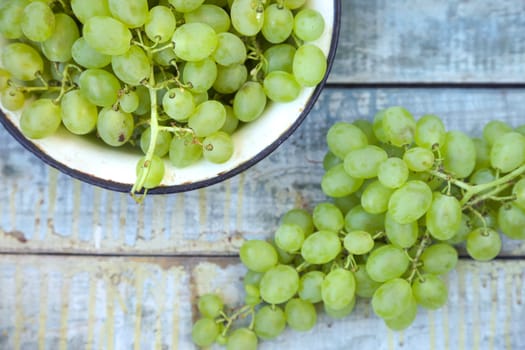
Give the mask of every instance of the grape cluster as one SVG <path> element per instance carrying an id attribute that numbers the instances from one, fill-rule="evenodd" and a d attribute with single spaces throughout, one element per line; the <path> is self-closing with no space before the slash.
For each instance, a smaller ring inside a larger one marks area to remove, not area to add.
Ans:
<path id="1" fill-rule="evenodd" d="M 164 175 L 166 157 L 175 168 L 186 167 L 203 158 L 212 163 L 224 163 L 231 158 L 234 148 L 231 136 L 240 125 L 258 119 L 270 102 L 286 103 L 294 100 L 303 88 L 317 85 L 325 77 L 327 66 L 325 53 L 312 42 L 320 38 L 325 29 L 324 19 L 319 12 L 305 6 L 306 0 L 47 0 L 43 1 L 5 0 L 0 5 L 0 35 L 9 40 L 2 49 L 0 76 L 0 99 L 4 107 L 12 111 L 24 108 L 26 98 L 31 97 L 20 118 L 20 127 L 26 137 L 36 139 L 52 135 L 62 123 L 71 133 L 78 135 L 95 134 L 110 146 L 137 145 L 145 155 L 137 162 L 137 178 L 132 194 L 159 186 Z"/>
<path id="2" fill-rule="evenodd" d="M 228 315 L 217 294 L 209 294 L 200 298 L 199 307 L 202 317 L 193 327 L 194 342 L 202 346 L 217 342 L 227 345 L 227 349 L 256 349 L 258 339 L 270 339 L 276 337 L 287 327 L 304 332 L 314 327 L 319 309 L 334 318 L 341 318 L 352 312 L 357 298 L 370 298 L 373 311 L 393 330 L 404 330 L 414 321 L 419 307 L 435 310 L 447 302 L 448 289 L 441 277 L 456 267 L 459 255 L 455 245 L 464 244 L 469 255 L 476 260 L 485 261 L 495 258 L 501 249 L 500 232 L 513 239 L 525 239 L 525 125 L 514 129 L 500 121 L 492 121 L 484 126 L 482 138 L 471 138 L 459 131 L 447 131 L 441 119 L 434 115 L 424 115 L 416 121 L 410 112 L 400 107 L 390 107 L 377 113 L 372 121 L 337 122 L 328 130 L 326 138 L 329 149 L 323 161 L 325 172 L 321 182 L 322 191 L 331 199 L 316 205 L 311 212 L 304 209 L 292 209 L 282 217 L 271 241 L 246 240 L 240 249 L 240 259 L 248 270 L 244 278 L 245 305 Z M 232 321 L 249 316 L 252 323 L 235 328 Z"/>

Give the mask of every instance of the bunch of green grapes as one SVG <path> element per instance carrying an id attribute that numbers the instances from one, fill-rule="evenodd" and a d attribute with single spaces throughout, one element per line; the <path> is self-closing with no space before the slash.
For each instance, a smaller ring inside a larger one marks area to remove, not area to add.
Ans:
<path id="1" fill-rule="evenodd" d="M 203 346 L 216 342 L 226 344 L 227 349 L 256 349 L 259 340 L 271 339 L 277 336 L 288 326 L 294 330 L 307 331 L 316 323 L 318 309 L 335 318 L 341 318 L 352 312 L 357 298 L 370 298 L 373 310 L 391 330 L 401 330 L 410 326 L 416 317 L 418 307 L 434 310 L 444 306 L 448 297 L 448 289 L 442 277 L 457 266 L 458 253 L 454 245 L 464 244 L 469 255 L 475 260 L 486 261 L 496 258 L 501 248 L 500 232 L 513 239 L 525 240 L 525 126 L 514 129 L 501 121 L 493 121 L 485 125 L 482 138 L 471 138 L 459 131 L 447 131 L 442 121 L 435 115 L 426 115 L 417 120 L 403 107 L 390 107 L 376 114 L 373 121 L 338 122 L 329 129 L 326 137 L 329 150 L 322 165 L 326 171 L 321 182 L 322 191 L 332 199 L 318 204 L 310 211 L 295 208 L 283 216 L 271 242 L 260 240 L 246 240 L 240 250 L 240 258 L 248 271 L 244 277 L 245 305 L 228 316 L 218 295 L 212 294 L 201 297 L 199 307 L 202 317 L 194 326 L 192 336 L 196 344 Z M 233 321 L 251 316 L 249 325 L 235 326 Z"/>
<path id="2" fill-rule="evenodd" d="M 202 158 L 214 163 L 224 163 L 230 159 L 234 151 L 231 135 L 241 124 L 252 122 L 261 116 L 269 102 L 287 103 L 297 98 L 303 87 L 311 87 L 320 83 L 326 74 L 327 64 L 323 51 L 311 42 L 320 38 L 325 29 L 324 19 L 318 11 L 305 7 L 306 0 L 96 0 L 49 0 L 45 1 L 5 0 L 0 5 L 0 35 L 9 40 L 2 49 L 0 76 L 0 98 L 3 106 L 11 111 L 23 109 L 20 124 L 23 135 L 33 139 L 48 137 L 62 124 L 72 133 L 78 135 L 96 134 L 103 142 L 115 148 L 129 143 L 140 148 L 145 155 L 137 162 L 137 179 L 132 193 L 159 186 L 164 176 L 164 158 L 168 158 L 172 165 L 179 168 L 189 166 Z"/>

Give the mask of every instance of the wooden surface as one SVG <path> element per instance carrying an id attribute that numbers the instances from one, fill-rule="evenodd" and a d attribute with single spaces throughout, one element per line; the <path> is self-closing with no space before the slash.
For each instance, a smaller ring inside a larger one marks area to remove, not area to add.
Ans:
<path id="1" fill-rule="evenodd" d="M 1 128 L 0 133 L 0 344 L 1 349 L 192 349 L 189 336 L 193 311 L 190 305 L 201 292 L 220 291 L 229 303 L 237 304 L 242 296 L 239 279 L 243 271 L 235 254 L 244 239 L 270 237 L 282 213 L 295 206 L 310 208 L 325 199 L 318 185 L 323 172 L 321 162 L 325 151 L 324 134 L 333 121 L 371 118 L 376 110 L 392 105 L 403 105 L 417 116 L 431 112 L 444 118 L 448 127 L 476 135 L 484 121 L 497 118 L 516 126 L 525 121 L 525 1 L 343 0 L 343 23 L 337 58 L 327 87 L 303 125 L 275 153 L 241 175 L 215 186 L 183 194 L 148 197 L 143 206 L 137 206 L 128 196 L 83 184 L 46 166 L 22 148 Z M 492 263 L 475 263 L 464 257 L 457 270 L 448 276 L 450 296 L 447 306 L 438 312 L 420 312 L 413 327 L 402 333 L 389 332 L 364 301 L 358 303 L 356 311 L 347 319 L 335 322 L 323 317 L 314 330 L 306 333 L 288 332 L 274 341 L 264 343 L 262 349 L 501 349 L 525 349 L 525 243 L 505 239 L 502 256 Z"/>

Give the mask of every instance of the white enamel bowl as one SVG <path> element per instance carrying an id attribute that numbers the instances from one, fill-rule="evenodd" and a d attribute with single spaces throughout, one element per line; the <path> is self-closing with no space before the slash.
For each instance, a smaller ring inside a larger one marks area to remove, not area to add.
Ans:
<path id="1" fill-rule="evenodd" d="M 259 119 L 240 128 L 233 136 L 235 150 L 231 159 L 223 164 L 213 164 L 204 160 L 186 168 L 180 169 L 172 167 L 166 161 L 166 174 L 161 186 L 148 193 L 171 193 L 187 191 L 215 184 L 240 173 L 266 157 L 288 138 L 302 122 L 313 106 L 326 82 L 326 78 L 317 87 L 303 89 L 301 94 L 295 101 L 288 103 L 271 103 Z M 107 189 L 123 192 L 129 192 L 135 180 L 135 166 L 140 154 L 125 148 L 112 148 L 93 138 L 72 135 L 62 128 L 53 136 L 39 140 L 29 140 L 22 135 L 19 129 L 19 120 L 20 112 L 14 113 L 7 111 L 0 106 L 0 121 L 15 139 L 44 162 L 77 179 Z M 328 70 L 330 70 L 335 54 L 339 32 L 341 13 L 341 1 L 308 0 L 308 6 L 321 12 L 326 22 L 326 29 L 322 37 L 315 42 L 326 54 L 328 61 Z"/>

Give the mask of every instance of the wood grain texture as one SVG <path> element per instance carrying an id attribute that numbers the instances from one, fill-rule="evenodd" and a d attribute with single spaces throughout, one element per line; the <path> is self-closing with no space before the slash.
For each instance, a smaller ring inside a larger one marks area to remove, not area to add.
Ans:
<path id="1" fill-rule="evenodd" d="M 336 83 L 491 83 L 524 83 L 525 73 L 525 2 L 512 0 L 493 1 L 489 0 L 447 0 L 443 1 L 423 0 L 343 0 L 341 37 L 338 48 L 337 58 L 330 81 Z"/>
<path id="2" fill-rule="evenodd" d="M 197 317 L 191 305 L 199 295 L 209 292 L 219 292 L 230 306 L 238 306 L 243 297 L 240 278 L 244 270 L 235 259 L 229 258 L 201 260 L 193 258 L 112 258 L 27 256 L 0 256 L 0 348 L 12 350 L 25 349 L 174 349 L 193 350 L 190 337 L 192 320 Z M 523 320 L 525 316 L 525 261 L 501 261 L 485 264 L 462 261 L 455 272 L 448 275 L 449 301 L 443 309 L 433 312 L 420 310 L 413 327 L 401 333 L 389 331 L 373 313 L 369 304 L 360 299 L 353 313 L 343 320 L 332 320 L 320 312 L 318 323 L 313 330 L 302 334 L 288 330 L 275 340 L 262 343 L 260 349 L 287 349 L 334 350 L 351 348 L 372 349 L 457 349 L 525 349 Z"/>
<path id="3" fill-rule="evenodd" d="M 37 252 L 70 252 L 104 254 L 193 254 L 228 255 L 235 254 L 244 238 L 267 238 L 271 236 L 282 213 L 296 206 L 312 209 L 316 203 L 326 200 L 320 189 L 320 182 L 323 172 L 321 161 L 326 151 L 325 136 L 327 129 L 337 121 L 361 118 L 371 119 L 378 109 L 393 105 L 407 106 L 417 117 L 427 113 L 436 113 L 444 119 L 449 129 L 461 130 L 472 135 L 479 135 L 484 122 L 497 118 L 516 126 L 523 122 L 525 89 L 349 89 L 329 88 L 324 91 L 314 109 L 294 135 L 272 155 L 241 175 L 223 183 L 208 188 L 176 195 L 149 196 L 142 207 L 138 205 L 126 194 L 116 193 L 83 184 L 44 165 L 33 156 L 16 144 L 4 130 L 0 130 L 0 166 L 2 177 L 0 184 L 0 251 Z M 523 256 L 525 249 L 524 242 L 506 240 L 503 250 L 503 256 Z"/>

